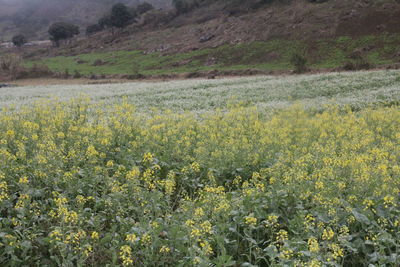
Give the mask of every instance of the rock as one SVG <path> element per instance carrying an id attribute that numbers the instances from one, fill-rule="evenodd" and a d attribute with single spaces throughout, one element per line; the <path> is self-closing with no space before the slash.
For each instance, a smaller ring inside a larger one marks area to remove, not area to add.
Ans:
<path id="1" fill-rule="evenodd" d="M 219 71 L 217 70 L 213 70 L 207 73 L 207 79 L 215 79 L 216 77 L 219 73 Z"/>
<path id="2" fill-rule="evenodd" d="M 0 88 L 13 87 L 14 87 L 14 85 L 8 84 L 0 84 Z"/>
<path id="3" fill-rule="evenodd" d="M 209 41 L 215 37 L 215 35 L 213 34 L 210 35 L 202 36 L 199 41 L 201 43 L 203 43 Z"/>
<path id="4" fill-rule="evenodd" d="M 211 66 L 217 64 L 217 59 L 214 57 L 208 57 L 206 62 L 205 63 L 206 66 Z"/>
<path id="5" fill-rule="evenodd" d="M 88 62 L 86 61 L 85 61 L 79 58 L 78 58 L 74 60 L 76 61 L 75 62 L 78 64 L 84 64 Z"/>
<path id="6" fill-rule="evenodd" d="M 102 61 L 104 60 L 98 59 L 97 60 L 96 59 L 92 65 L 95 66 L 101 66 L 106 64 L 106 62 Z"/>
<path id="7" fill-rule="evenodd" d="M 192 61 L 192 59 L 187 59 L 185 60 L 181 60 L 183 61 L 176 62 L 171 65 L 174 67 L 178 67 L 187 65 L 191 63 Z"/>

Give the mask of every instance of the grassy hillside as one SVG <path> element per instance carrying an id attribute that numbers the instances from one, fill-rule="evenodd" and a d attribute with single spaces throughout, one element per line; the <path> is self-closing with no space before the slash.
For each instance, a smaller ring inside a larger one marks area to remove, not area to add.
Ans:
<path id="1" fill-rule="evenodd" d="M 354 53 L 359 52 L 362 58 L 372 66 L 377 65 L 400 63 L 400 57 L 397 53 L 400 42 L 400 34 L 381 34 L 383 35 L 356 37 L 343 37 L 314 41 L 297 41 L 280 39 L 264 42 L 256 42 L 233 45 L 225 45 L 215 48 L 207 48 L 189 52 L 164 55 L 160 52 L 146 53 L 142 51 L 120 51 L 83 54 L 72 56 L 60 56 L 28 61 L 26 66 L 44 65 L 56 72 L 65 72 L 66 70 L 72 74 L 76 71 L 84 75 L 95 74 L 113 75 L 118 74 L 137 74 L 152 75 L 182 73 L 211 70 L 235 70 L 255 68 L 266 71 L 286 70 L 293 69 L 290 60 L 293 54 L 304 55 L 308 61 L 307 66 L 312 69 L 331 68 L 342 68 L 346 63 L 353 62 Z"/>

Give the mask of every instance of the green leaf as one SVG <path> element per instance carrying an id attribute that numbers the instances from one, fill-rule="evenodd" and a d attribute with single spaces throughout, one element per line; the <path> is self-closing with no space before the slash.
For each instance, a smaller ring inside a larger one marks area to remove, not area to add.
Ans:
<path id="1" fill-rule="evenodd" d="M 361 223 L 368 225 L 371 223 L 367 216 L 363 215 L 365 214 L 360 213 L 354 209 L 353 208 L 352 212 L 356 220 Z"/>

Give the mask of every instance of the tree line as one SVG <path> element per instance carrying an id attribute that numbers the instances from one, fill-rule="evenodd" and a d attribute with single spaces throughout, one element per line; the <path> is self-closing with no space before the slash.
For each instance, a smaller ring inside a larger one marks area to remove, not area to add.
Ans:
<path id="1" fill-rule="evenodd" d="M 155 8 L 151 4 L 144 2 L 133 8 L 128 8 L 125 4 L 121 3 L 114 4 L 109 12 L 100 18 L 96 24 L 91 25 L 86 28 L 86 34 L 89 35 L 107 29 L 113 29 L 115 28 L 120 29 L 125 27 L 135 22 L 138 17 L 142 14 Z M 80 27 L 71 23 L 63 22 L 56 22 L 51 24 L 48 30 L 49 38 L 55 46 L 59 46 L 62 41 L 67 40 L 75 36 L 80 34 Z M 27 39 L 23 34 L 19 34 L 12 37 L 12 42 L 16 47 L 20 47 L 27 43 Z"/>

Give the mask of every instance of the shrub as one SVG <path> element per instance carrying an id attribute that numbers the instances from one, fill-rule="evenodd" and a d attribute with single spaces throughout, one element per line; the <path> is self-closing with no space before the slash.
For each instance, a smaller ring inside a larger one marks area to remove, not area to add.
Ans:
<path id="1" fill-rule="evenodd" d="M 63 76 L 63 78 L 68 79 L 70 77 L 69 70 L 67 69 L 65 69 Z"/>
<path id="2" fill-rule="evenodd" d="M 298 73 L 303 73 L 308 70 L 307 69 L 306 65 L 307 63 L 307 59 L 303 56 L 299 54 L 295 53 L 296 54 L 293 54 L 290 60 L 291 64 L 295 67 L 295 72 Z"/>
<path id="3" fill-rule="evenodd" d="M 105 29 L 104 28 L 102 25 L 98 24 L 94 24 L 89 26 L 86 28 L 86 35 L 88 36 L 101 31 Z"/>
<path id="4" fill-rule="evenodd" d="M 99 25 L 103 28 L 111 28 L 112 26 L 111 16 L 109 15 L 105 15 L 99 19 L 98 24 Z"/>
<path id="5" fill-rule="evenodd" d="M 11 79 L 15 79 L 17 76 L 18 71 L 21 67 L 21 57 L 17 56 L 19 55 L 11 54 L 7 54 L 1 57 L 0 58 L 0 71 L 11 78 Z"/>
<path id="6" fill-rule="evenodd" d="M 345 70 L 352 71 L 359 70 L 363 70 L 370 69 L 372 66 L 368 60 L 362 52 L 358 50 L 355 50 L 350 54 L 349 59 L 344 65 L 343 68 Z"/>
<path id="7" fill-rule="evenodd" d="M 151 4 L 147 2 L 144 2 L 140 4 L 136 7 L 136 12 L 140 15 L 145 13 L 153 9 L 154 9 L 153 5 L 151 5 Z"/>
<path id="8" fill-rule="evenodd" d="M 14 54 L 7 54 L 1 57 L 0 58 L 0 70 L 4 72 L 9 71 L 19 66 L 21 62 L 21 58 L 18 56 Z"/>
<path id="9" fill-rule="evenodd" d="M 46 66 L 40 66 L 35 64 L 34 66 L 30 68 L 22 67 L 18 68 L 14 78 L 17 79 L 37 78 L 50 77 L 51 77 L 55 74 Z"/>
<path id="10" fill-rule="evenodd" d="M 123 28 L 132 23 L 134 19 L 134 14 L 131 13 L 126 5 L 121 3 L 116 3 L 112 8 L 110 17 L 112 26 L 118 28 Z"/>
<path id="11" fill-rule="evenodd" d="M 56 46 L 59 46 L 59 41 L 64 40 L 71 38 L 76 35 L 80 34 L 79 27 L 73 24 L 62 22 L 58 22 L 53 24 L 49 27 L 49 28 L 48 32 L 50 36 L 50 40 L 53 41 Z"/>
<path id="12" fill-rule="evenodd" d="M 25 36 L 20 34 L 21 35 L 17 35 L 12 38 L 12 42 L 15 46 L 19 47 L 23 46 L 26 42 L 27 44 L 27 40 Z"/>
<path id="13" fill-rule="evenodd" d="M 77 70 L 75 70 L 73 77 L 73 78 L 78 79 L 82 77 L 81 73 Z"/>

